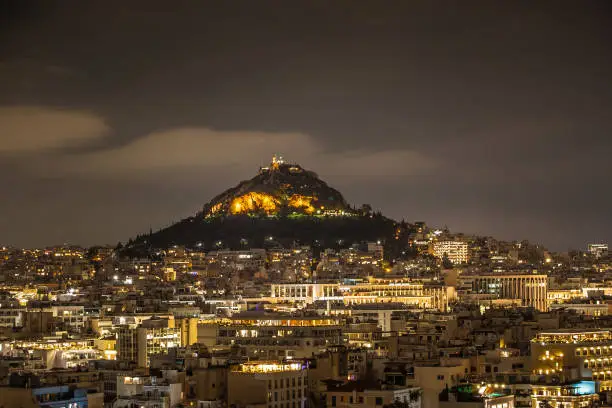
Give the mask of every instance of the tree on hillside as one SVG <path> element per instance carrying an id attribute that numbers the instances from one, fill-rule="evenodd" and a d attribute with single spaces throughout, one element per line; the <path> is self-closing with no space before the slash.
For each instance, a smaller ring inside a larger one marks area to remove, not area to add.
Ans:
<path id="1" fill-rule="evenodd" d="M 453 264 L 449 257 L 447 253 L 444 253 L 442 259 L 442 267 L 445 269 L 451 269 L 453 268 Z"/>

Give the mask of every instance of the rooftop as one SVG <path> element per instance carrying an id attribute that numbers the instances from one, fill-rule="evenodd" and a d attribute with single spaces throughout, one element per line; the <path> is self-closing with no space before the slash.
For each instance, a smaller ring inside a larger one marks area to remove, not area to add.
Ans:
<path id="1" fill-rule="evenodd" d="M 384 390 L 417 389 L 417 387 L 413 387 L 399 386 L 378 381 L 374 380 L 368 380 L 364 380 L 350 381 L 342 385 L 335 383 L 328 384 L 328 391 L 335 392 L 362 392 L 370 390 L 378 390 L 376 391 Z"/>
<path id="2" fill-rule="evenodd" d="M 260 361 L 256 362 L 250 362 L 244 363 L 233 368 L 231 372 L 240 373 L 273 373 L 277 372 L 300 371 L 304 369 L 304 367 L 301 362 L 289 362 L 267 361 Z"/>

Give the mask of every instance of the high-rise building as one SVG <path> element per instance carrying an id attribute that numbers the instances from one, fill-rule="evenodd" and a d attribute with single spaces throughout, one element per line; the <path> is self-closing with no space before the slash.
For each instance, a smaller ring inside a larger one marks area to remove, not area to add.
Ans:
<path id="1" fill-rule="evenodd" d="M 123 325 L 118 328 L 116 332 L 116 338 L 117 360 L 136 363 L 138 359 L 138 337 L 136 328 L 127 325 Z"/>
<path id="2" fill-rule="evenodd" d="M 149 367 L 150 356 L 156 354 L 166 354 L 170 348 L 181 347 L 181 341 L 182 327 L 174 327 L 174 320 L 160 319 L 152 319 L 143 321 L 141 325 L 137 327 L 131 326 L 121 326 L 117 332 L 117 359 L 121 361 L 133 362 L 137 363 L 138 367 Z"/>

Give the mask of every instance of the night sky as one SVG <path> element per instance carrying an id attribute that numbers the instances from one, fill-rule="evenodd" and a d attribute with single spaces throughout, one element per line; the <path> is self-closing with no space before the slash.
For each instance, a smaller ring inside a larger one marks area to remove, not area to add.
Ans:
<path id="1" fill-rule="evenodd" d="M 0 245 L 112 244 L 193 214 L 215 195 L 252 175 L 276 153 L 315 171 L 353 204 L 369 203 L 390 217 L 507 239 L 528 239 L 556 250 L 585 247 L 588 242 L 610 241 L 612 226 L 612 3 L 608 1 L 325 1 L 42 1 L 3 2 L 0 17 Z"/>

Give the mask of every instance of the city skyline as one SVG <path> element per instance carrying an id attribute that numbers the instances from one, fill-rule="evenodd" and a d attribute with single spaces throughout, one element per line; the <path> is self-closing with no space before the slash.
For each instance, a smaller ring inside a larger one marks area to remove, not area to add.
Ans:
<path id="1" fill-rule="evenodd" d="M 608 114 L 612 105 L 609 5 L 603 2 L 556 2 L 554 8 L 547 4 L 474 2 L 472 7 L 400 2 L 388 7 L 371 3 L 275 2 L 244 3 L 237 7 L 207 1 L 179 12 L 167 2 L 116 4 L 95 1 L 68 6 L 59 2 L 37 2 L 8 6 L 0 50 L 0 181 L 7 189 L 0 204 L 0 244 L 31 247 L 68 243 L 87 245 L 112 244 L 191 216 L 218 193 L 250 176 L 276 152 L 317 173 L 356 207 L 366 202 L 395 220 L 419 221 L 461 232 L 536 242 L 554 250 L 585 249 L 588 243 L 609 242 L 612 223 L 609 185 L 612 120 Z"/>
<path id="2" fill-rule="evenodd" d="M 612 148 L 612 1 L 494 1 L 248 0 L 244 1 L 176 0 L 87 1 L 17 0 L 0 5 L 0 340 L 0 408 L 612 408 L 612 190 L 610 184 Z"/>

